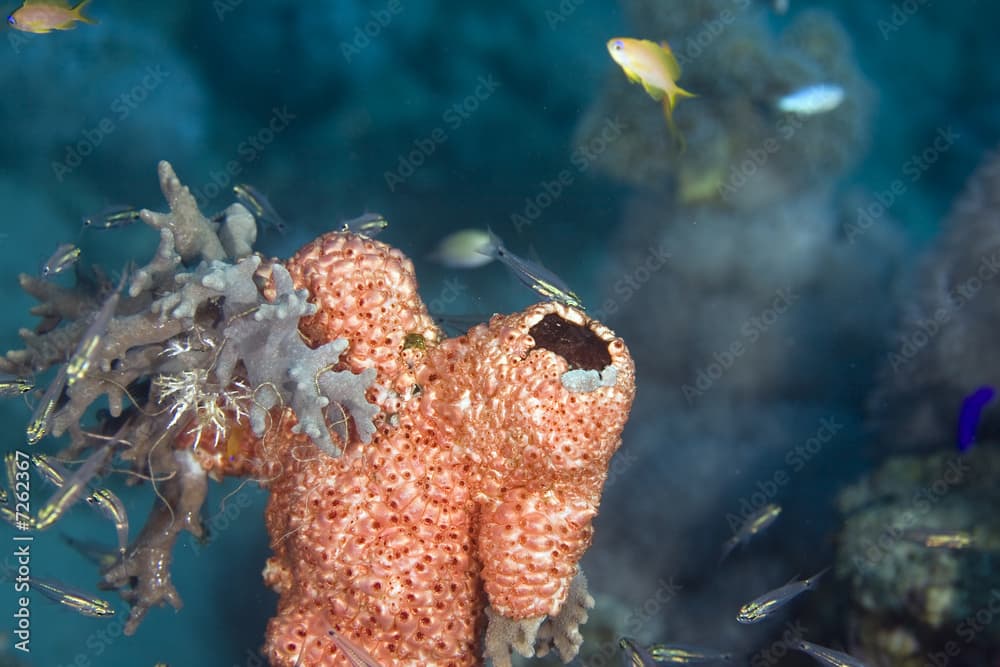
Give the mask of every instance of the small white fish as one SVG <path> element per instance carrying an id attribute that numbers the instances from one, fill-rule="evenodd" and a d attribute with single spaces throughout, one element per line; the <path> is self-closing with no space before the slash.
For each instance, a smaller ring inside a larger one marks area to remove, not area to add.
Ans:
<path id="1" fill-rule="evenodd" d="M 494 257 L 479 252 L 484 248 L 489 247 L 491 240 L 491 235 L 487 230 L 479 229 L 462 229 L 443 238 L 431 254 L 429 258 L 449 268 L 460 269 L 469 269 L 481 267 L 493 261 Z"/>
<path id="2" fill-rule="evenodd" d="M 777 103 L 777 108 L 783 112 L 804 115 L 814 115 L 828 112 L 837 108 L 845 98 L 845 91 L 840 85 L 829 83 L 819 83 L 810 85 L 796 90 L 780 98 Z"/>

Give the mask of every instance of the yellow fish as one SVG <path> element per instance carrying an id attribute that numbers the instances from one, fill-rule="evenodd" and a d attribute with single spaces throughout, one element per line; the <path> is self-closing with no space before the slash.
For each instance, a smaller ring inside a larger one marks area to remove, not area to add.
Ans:
<path id="1" fill-rule="evenodd" d="M 680 150 L 684 150 L 684 140 L 678 131 L 673 119 L 673 110 L 678 97 L 695 97 L 695 95 L 679 87 L 677 81 L 681 75 L 681 68 L 667 42 L 656 43 L 651 41 L 628 38 L 612 38 L 606 44 L 612 58 L 622 69 L 631 82 L 641 84 L 649 95 L 655 100 L 662 101 L 668 127 Z"/>
<path id="2" fill-rule="evenodd" d="M 91 0 L 84 0 L 71 9 L 67 2 L 56 0 L 25 0 L 21 7 L 7 17 L 7 21 L 10 26 L 21 31 L 39 34 L 47 33 L 53 30 L 72 30 L 77 22 L 96 24 L 97 21 L 83 15 L 82 11 Z"/>

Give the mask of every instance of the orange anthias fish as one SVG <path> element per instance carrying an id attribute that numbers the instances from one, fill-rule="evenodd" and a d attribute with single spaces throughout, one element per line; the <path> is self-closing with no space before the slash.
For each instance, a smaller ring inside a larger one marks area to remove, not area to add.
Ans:
<path id="1" fill-rule="evenodd" d="M 70 7 L 67 2 L 58 0 L 25 0 L 21 7 L 8 16 L 7 21 L 10 26 L 21 31 L 39 34 L 47 33 L 53 30 L 72 30 L 77 22 L 96 24 L 96 21 L 82 14 L 82 10 L 89 4 L 90 0 L 84 0 L 74 7 Z"/>
<path id="2" fill-rule="evenodd" d="M 662 100 L 666 120 L 671 134 L 677 142 L 681 151 L 684 147 L 684 140 L 678 131 L 673 119 L 673 109 L 678 97 L 695 97 L 695 95 L 679 87 L 677 81 L 681 75 L 681 68 L 667 42 L 656 43 L 651 41 L 628 38 L 613 38 L 607 42 L 607 48 L 612 58 L 623 70 L 630 81 L 634 83 L 640 83 L 648 94 L 655 100 Z"/>

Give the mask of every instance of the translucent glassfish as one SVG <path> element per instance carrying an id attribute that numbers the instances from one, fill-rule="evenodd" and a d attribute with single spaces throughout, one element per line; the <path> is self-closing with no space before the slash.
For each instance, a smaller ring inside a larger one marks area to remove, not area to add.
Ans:
<path id="1" fill-rule="evenodd" d="M 32 576 L 29 580 L 29 586 L 51 600 L 69 608 L 85 616 L 94 617 L 107 617 L 115 614 L 114 608 L 105 600 L 91 596 L 77 589 L 56 581 Z"/>
<path id="2" fill-rule="evenodd" d="M 488 244 L 478 249 L 479 253 L 498 260 L 507 266 L 520 281 L 540 295 L 550 300 L 557 301 L 583 311 L 584 307 L 580 299 L 561 278 L 541 265 L 513 254 L 504 245 L 500 238 L 490 231 Z"/>
<path id="3" fill-rule="evenodd" d="M 82 220 L 84 229 L 90 229 L 105 230 L 120 227 L 134 223 L 140 219 L 140 211 L 134 207 L 126 205 L 114 205 L 105 208 L 96 214 L 84 217 Z"/>
<path id="4" fill-rule="evenodd" d="M 781 512 L 781 507 L 775 504 L 767 504 L 748 517 L 732 537 L 724 543 L 719 560 L 720 565 L 738 544 L 744 544 L 750 539 L 767 528 L 777 519 Z"/>
<path id="5" fill-rule="evenodd" d="M 233 191 L 238 201 L 242 204 L 258 219 L 269 224 L 281 233 L 286 233 L 288 225 L 277 212 L 264 195 L 251 185 L 244 183 L 233 185 Z"/>
<path id="6" fill-rule="evenodd" d="M 104 443 L 86 459 L 82 465 L 67 478 L 57 492 L 39 510 L 35 519 L 35 525 L 37 529 L 42 530 L 53 524 L 70 507 L 77 501 L 88 487 L 92 479 L 96 476 L 113 451 L 108 443 Z"/>
<path id="7" fill-rule="evenodd" d="M 40 274 L 44 277 L 48 277 L 62 272 L 74 264 L 79 260 L 81 252 L 79 248 L 73 244 L 69 243 L 64 243 L 59 246 L 42 266 Z"/>
<path id="8" fill-rule="evenodd" d="M 118 540 L 119 553 L 123 556 L 127 550 L 129 526 L 127 513 L 123 503 L 118 496 L 108 489 L 102 488 L 96 490 L 86 498 L 87 503 L 98 510 L 101 514 L 114 523 Z"/>
<path id="9" fill-rule="evenodd" d="M 830 569 L 826 568 L 815 575 L 804 580 L 791 582 L 758 597 L 741 607 L 737 616 L 738 622 L 745 624 L 752 624 L 763 620 L 783 607 L 799 595 L 815 588 L 820 577 Z"/>
<path id="10" fill-rule="evenodd" d="M 851 655 L 822 646 L 803 640 L 799 640 L 790 644 L 790 648 L 803 652 L 810 656 L 820 663 L 832 667 L 865 667 L 865 663 Z"/>
<path id="11" fill-rule="evenodd" d="M 354 233 L 372 238 L 376 236 L 383 230 L 388 227 L 388 222 L 382 214 L 374 213 L 365 213 L 355 218 L 342 223 L 341 231 Z"/>
<path id="12" fill-rule="evenodd" d="M 652 644 L 648 649 L 650 656 L 659 663 L 682 664 L 695 664 L 715 662 L 727 662 L 733 660 L 733 654 L 725 652 L 721 652 L 708 648 L 685 644 Z"/>

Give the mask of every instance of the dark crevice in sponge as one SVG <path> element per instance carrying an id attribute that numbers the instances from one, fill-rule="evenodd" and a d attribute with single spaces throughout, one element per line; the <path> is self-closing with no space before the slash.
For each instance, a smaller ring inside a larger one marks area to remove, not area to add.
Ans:
<path id="1" fill-rule="evenodd" d="M 599 371 L 611 364 L 611 356 L 608 350 L 608 344 L 588 328 L 568 321 L 556 314 L 550 313 L 530 329 L 529 333 L 536 343 L 535 347 L 551 351 L 563 357 L 569 364 L 571 369 L 595 370 Z"/>

